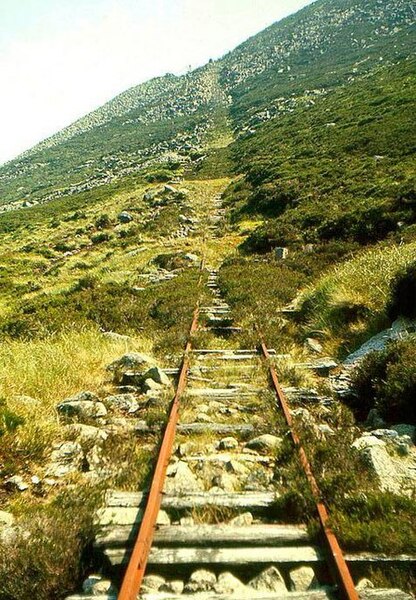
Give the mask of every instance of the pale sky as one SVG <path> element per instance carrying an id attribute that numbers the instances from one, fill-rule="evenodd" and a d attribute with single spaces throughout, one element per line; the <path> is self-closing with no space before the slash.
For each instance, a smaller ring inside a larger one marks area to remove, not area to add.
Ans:
<path id="1" fill-rule="evenodd" d="M 11 159 L 127 89 L 148 79 L 169 72 L 178 74 L 206 63 L 211 58 L 218 58 L 252 35 L 308 4 L 313 0 L 0 0 L 0 164 Z"/>

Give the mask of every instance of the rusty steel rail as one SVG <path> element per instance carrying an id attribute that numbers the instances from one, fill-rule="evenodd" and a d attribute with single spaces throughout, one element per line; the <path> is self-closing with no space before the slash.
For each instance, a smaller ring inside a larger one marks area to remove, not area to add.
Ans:
<path id="1" fill-rule="evenodd" d="M 193 313 L 193 318 L 181 365 L 179 377 L 167 424 L 164 433 L 146 504 L 146 506 L 141 524 L 123 580 L 117 600 L 136 600 L 145 572 L 155 532 L 157 516 L 161 505 L 164 484 L 168 465 L 172 452 L 178 419 L 180 399 L 186 387 L 190 360 L 189 355 L 192 348 L 192 336 L 198 328 L 199 306 L 199 301 Z M 201 272 L 203 267 L 201 264 Z"/>
<path id="2" fill-rule="evenodd" d="M 259 328 L 255 326 L 260 339 L 262 353 L 264 357 L 268 362 L 271 381 L 289 429 L 293 443 L 298 452 L 301 464 L 305 473 L 313 495 L 319 519 L 322 530 L 330 555 L 332 571 L 343 600 L 359 600 L 359 596 L 355 588 L 354 583 L 340 547 L 337 539 L 329 524 L 329 515 L 326 507 L 322 500 L 322 496 L 315 478 L 305 451 L 295 430 L 291 412 L 283 391 L 280 385 L 275 367 L 270 362 L 270 356 L 263 336 Z"/>

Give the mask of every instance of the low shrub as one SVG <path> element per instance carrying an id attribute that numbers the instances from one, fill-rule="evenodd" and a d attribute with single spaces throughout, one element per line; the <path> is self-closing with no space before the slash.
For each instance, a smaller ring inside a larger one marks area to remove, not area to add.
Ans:
<path id="1" fill-rule="evenodd" d="M 416 319 L 416 262 L 408 265 L 397 273 L 390 285 L 390 297 L 387 308 L 388 315 L 393 320 L 400 316 L 403 316 L 412 319 Z"/>
<path id="2" fill-rule="evenodd" d="M 86 488 L 70 494 L 66 493 L 59 496 L 49 504 L 31 507 L 20 517 L 21 531 L 11 544 L 0 542 L 0 600 L 30 600 L 35 597 L 39 600 L 58 600 L 75 591 L 88 564 L 85 550 L 92 541 L 94 533 L 93 514 L 101 498 L 101 492 L 92 488 Z"/>
<path id="3" fill-rule="evenodd" d="M 384 350 L 368 354 L 353 373 L 351 395 L 347 398 L 347 402 L 354 411 L 359 419 L 364 420 L 371 408 L 376 408 L 384 419 L 392 423 L 405 423 L 416 424 L 416 336 L 411 336 L 410 339 L 391 342 Z"/>

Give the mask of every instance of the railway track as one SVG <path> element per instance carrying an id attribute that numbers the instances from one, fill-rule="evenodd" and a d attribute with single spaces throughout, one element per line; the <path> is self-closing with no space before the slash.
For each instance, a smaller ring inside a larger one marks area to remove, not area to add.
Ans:
<path id="1" fill-rule="evenodd" d="M 294 431 L 290 411 L 270 360 L 270 352 L 262 339 L 258 349 L 239 349 L 238 340 L 241 330 L 233 326 L 229 307 L 220 296 L 216 271 L 210 271 L 207 285 L 212 297 L 211 303 L 195 310 L 168 422 L 164 434 L 150 490 L 140 492 L 110 491 L 100 515 L 101 531 L 95 542 L 95 550 L 101 557 L 104 571 L 119 589 L 119 593 L 99 596 L 103 600 L 132 600 L 140 596 L 152 600 L 178 600 L 186 596 L 223 600 L 230 598 L 354 599 L 409 600 L 411 596 L 396 589 L 355 589 L 349 569 L 367 562 L 378 563 L 388 558 L 370 554 L 343 555 L 327 523 L 326 507 L 320 502 L 320 495 L 306 456 Z M 311 541 L 305 526 L 285 523 L 276 510 L 279 491 L 275 484 L 275 455 L 284 432 L 291 434 L 314 495 L 324 535 L 323 544 Z M 192 340 L 200 322 L 203 333 L 210 332 L 210 348 L 201 348 Z M 67 600 L 92 600 L 98 596 L 73 595 Z M 277 415 L 283 411 L 285 422 Z M 408 557 L 394 557 L 398 562 Z"/>
<path id="2" fill-rule="evenodd" d="M 206 285 L 209 299 L 196 307 L 180 369 L 166 370 L 177 381 L 175 394 L 162 438 L 150 488 L 136 493 L 110 489 L 99 515 L 100 532 L 94 543 L 101 574 L 113 582 L 116 591 L 87 593 L 70 596 L 66 600 L 133 600 L 140 597 L 149 600 L 180 600 L 186 598 L 221 600 L 241 598 L 271 599 L 410 600 L 412 596 L 397 589 L 355 588 L 351 572 L 358 573 L 363 565 L 408 562 L 412 557 L 403 556 L 389 557 L 368 553 L 344 555 L 328 525 L 328 516 L 307 458 L 293 425 L 291 412 L 271 361 L 274 351 L 268 348 L 260 333 L 258 348 L 241 349 L 240 336 L 245 332 L 233 323 L 230 308 L 220 294 L 216 270 L 210 270 Z M 289 524 L 279 510 L 280 485 L 276 457 L 282 439 L 289 435 L 299 456 L 299 469 L 303 469 L 313 495 L 323 535 L 319 543 L 310 538 L 305 524 Z M 218 196 L 208 229 L 214 237 L 224 213 Z M 307 391 L 287 389 L 287 397 L 296 404 Z M 141 425 L 136 429 L 138 442 L 153 428 Z"/>

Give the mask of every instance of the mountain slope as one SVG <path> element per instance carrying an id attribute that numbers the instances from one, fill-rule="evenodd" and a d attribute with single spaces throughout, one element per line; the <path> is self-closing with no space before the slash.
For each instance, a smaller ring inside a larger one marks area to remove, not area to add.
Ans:
<path id="1" fill-rule="evenodd" d="M 239 131 L 292 109 L 297 102 L 307 103 L 339 86 L 348 84 L 380 64 L 389 64 L 410 55 L 414 41 L 414 31 L 411 27 L 415 17 L 414 4 L 409 0 L 368 1 L 356 0 L 320 0 L 296 14 L 270 27 L 237 48 L 222 59 L 181 77 L 166 75 L 131 89 L 0 168 L 0 204 L 9 209 L 90 189 L 131 173 L 144 173 L 150 165 L 173 161 L 189 165 L 209 148 L 214 138 L 227 132 L 230 122 Z"/>

